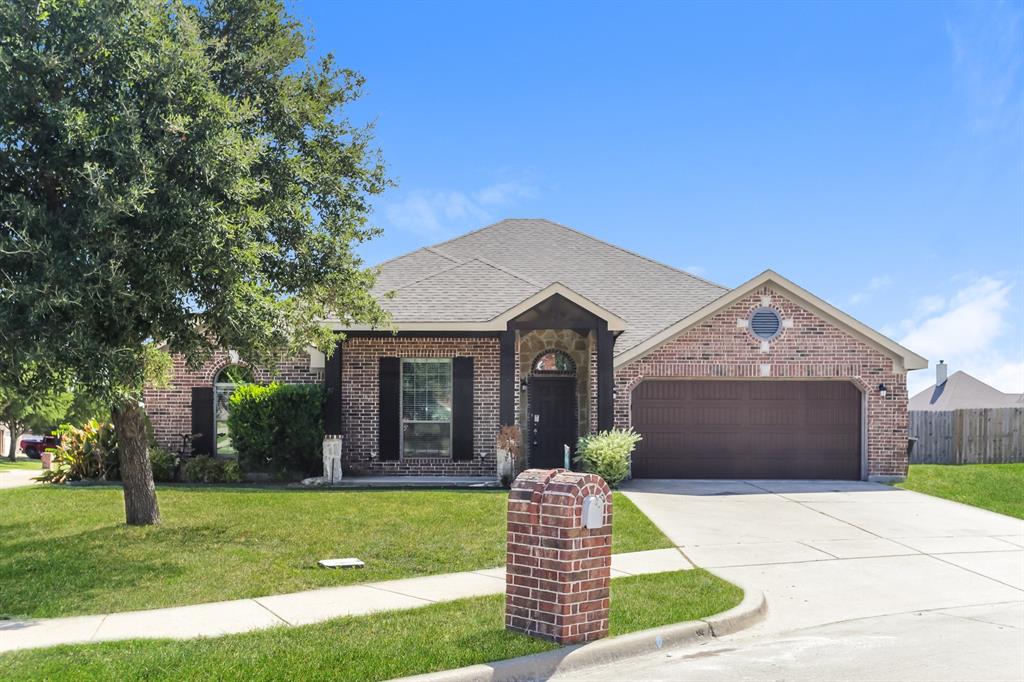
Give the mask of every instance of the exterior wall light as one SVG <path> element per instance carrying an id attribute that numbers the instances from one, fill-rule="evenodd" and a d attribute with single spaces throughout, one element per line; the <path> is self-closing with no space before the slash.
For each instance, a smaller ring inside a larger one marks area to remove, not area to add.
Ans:
<path id="1" fill-rule="evenodd" d="M 525 391 L 527 388 L 528 383 L 526 377 L 521 377 L 520 386 L 521 390 Z"/>
<path id="2" fill-rule="evenodd" d="M 887 392 L 888 394 L 887 387 L 883 384 L 879 384 L 878 389 L 880 395 L 883 399 L 887 397 Z"/>

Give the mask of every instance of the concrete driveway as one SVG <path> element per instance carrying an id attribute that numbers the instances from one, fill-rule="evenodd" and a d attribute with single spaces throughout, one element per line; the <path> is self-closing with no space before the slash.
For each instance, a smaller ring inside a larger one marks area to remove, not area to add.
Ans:
<path id="1" fill-rule="evenodd" d="M 41 469 L 37 470 L 11 469 L 6 471 L 0 472 L 0 489 L 29 486 L 37 482 L 33 479 L 42 473 Z"/>
<path id="2" fill-rule="evenodd" d="M 769 618 L 751 630 L 698 647 L 644 657 L 573 675 L 573 679 L 725 679 L 1024 680 L 1024 521 L 959 504 L 882 485 L 860 482 L 752 481 L 634 481 L 625 487 L 626 494 L 662 529 L 693 563 L 735 582 L 765 591 Z"/>

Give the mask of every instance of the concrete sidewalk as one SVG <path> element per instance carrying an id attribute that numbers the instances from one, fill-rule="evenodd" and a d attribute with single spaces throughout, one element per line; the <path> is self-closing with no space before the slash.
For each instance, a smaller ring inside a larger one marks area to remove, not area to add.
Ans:
<path id="1" fill-rule="evenodd" d="M 144 638 L 184 639 L 238 633 L 275 626 L 309 624 L 340 617 L 362 615 L 379 611 L 407 609 L 463 598 L 503 593 L 505 588 L 505 568 L 491 569 L 360 584 L 248 599 L 142 611 L 52 619 L 0 621 L 0 652 L 65 644 Z M 612 555 L 612 576 L 617 577 L 689 569 L 693 567 L 676 548 Z"/>

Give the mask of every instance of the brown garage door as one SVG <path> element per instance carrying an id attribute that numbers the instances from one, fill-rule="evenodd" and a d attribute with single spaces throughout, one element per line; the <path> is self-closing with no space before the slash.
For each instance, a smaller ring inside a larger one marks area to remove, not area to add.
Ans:
<path id="1" fill-rule="evenodd" d="M 860 393 L 851 383 L 838 381 L 750 381 L 646 380 L 635 388 L 632 399 L 632 425 L 644 437 L 633 456 L 633 476 L 639 478 L 737 478 L 860 479 Z"/>

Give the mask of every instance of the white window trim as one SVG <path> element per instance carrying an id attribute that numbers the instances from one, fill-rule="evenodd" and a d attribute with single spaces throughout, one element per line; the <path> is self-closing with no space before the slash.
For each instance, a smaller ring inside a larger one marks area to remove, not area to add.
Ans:
<path id="1" fill-rule="evenodd" d="M 454 400 L 454 389 L 453 362 L 452 358 L 400 358 L 399 385 L 399 419 L 400 461 L 406 459 L 405 446 L 405 423 L 413 424 L 420 423 L 436 424 L 447 423 L 449 433 L 447 453 L 415 456 L 409 456 L 410 459 L 451 459 L 453 442 L 453 414 L 450 414 L 447 422 L 424 420 L 407 420 L 404 416 L 404 401 L 405 397 L 404 384 L 404 368 L 406 362 L 432 362 L 437 363 L 444 362 L 448 364 L 450 397 Z"/>

